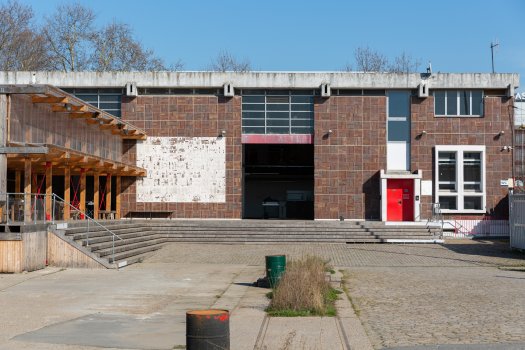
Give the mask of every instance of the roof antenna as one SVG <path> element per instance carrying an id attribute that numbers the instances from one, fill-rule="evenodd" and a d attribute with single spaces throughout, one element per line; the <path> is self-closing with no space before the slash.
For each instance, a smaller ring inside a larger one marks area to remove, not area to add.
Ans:
<path id="1" fill-rule="evenodd" d="M 427 69 L 426 68 L 427 74 L 431 75 L 432 73 L 432 68 L 431 61 L 429 61 Z"/>
<path id="2" fill-rule="evenodd" d="M 494 62 L 494 48 L 498 46 L 499 46 L 498 40 L 496 38 L 495 42 L 491 42 L 490 48 L 491 48 L 492 67 L 492 71 L 493 75 L 495 73 Z"/>

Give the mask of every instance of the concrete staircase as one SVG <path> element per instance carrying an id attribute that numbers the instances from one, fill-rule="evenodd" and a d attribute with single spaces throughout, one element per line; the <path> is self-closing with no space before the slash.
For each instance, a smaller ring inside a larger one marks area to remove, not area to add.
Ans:
<path id="1" fill-rule="evenodd" d="M 352 221 L 312 221 L 248 220 L 222 220 L 198 221 L 186 220 L 182 221 L 175 220 L 171 221 L 150 221 L 146 223 L 154 231 L 164 235 L 169 242 L 204 243 L 256 244 L 273 243 L 364 243 L 427 242 L 433 242 L 439 232 L 438 228 L 431 228 L 424 225 L 412 226 L 406 226 L 402 225 L 390 226 L 380 222 Z"/>
<path id="2" fill-rule="evenodd" d="M 243 220 L 122 220 L 101 222 L 104 227 L 91 223 L 88 230 L 87 222 L 76 222 L 68 224 L 67 228 L 54 230 L 72 245 L 104 266 L 110 268 L 122 267 L 139 261 L 168 242 L 231 244 L 320 243 L 341 243 L 345 244 L 360 243 L 438 243 L 439 228 L 423 225 L 386 225 L 382 222 L 360 221 L 319 221 Z"/>
<path id="3" fill-rule="evenodd" d="M 153 231 L 146 225 L 128 221 L 109 221 L 102 222 L 102 226 L 90 224 L 89 229 L 86 222 L 70 224 L 62 232 L 64 236 L 77 247 L 82 247 L 82 251 L 87 251 L 91 257 L 98 261 L 106 267 L 120 267 L 140 261 L 150 253 L 161 248 L 166 241 L 164 236 Z"/>

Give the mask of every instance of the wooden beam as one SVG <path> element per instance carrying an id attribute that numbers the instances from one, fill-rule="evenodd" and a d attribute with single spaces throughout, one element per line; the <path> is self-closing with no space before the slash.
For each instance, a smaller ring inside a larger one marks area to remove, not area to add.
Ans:
<path id="1" fill-rule="evenodd" d="M 106 186 L 106 211 L 111 211 L 111 176 L 109 173 L 108 176 L 105 178 L 107 179 Z"/>
<path id="2" fill-rule="evenodd" d="M 80 211 L 85 213 L 86 211 L 86 170 L 82 168 L 81 170 L 80 177 L 80 200 L 79 207 Z"/>
<path id="3" fill-rule="evenodd" d="M 51 162 L 47 162 L 46 165 L 46 169 L 45 173 L 46 179 L 46 185 L 45 212 L 45 219 L 46 221 L 50 221 L 52 217 L 52 196 L 51 198 L 52 192 L 52 172 L 53 168 Z"/>
<path id="4" fill-rule="evenodd" d="M 54 104 L 51 108 L 53 112 L 84 112 L 88 111 L 88 107 L 85 105 L 76 105 L 68 104 L 68 106 L 58 104 Z"/>
<path id="5" fill-rule="evenodd" d="M 23 85 L 0 85 L 0 93 L 3 94 L 45 94 L 49 92 L 49 88 L 46 86 Z"/>
<path id="6" fill-rule="evenodd" d="M 70 218 L 70 184 L 71 186 L 70 168 L 68 165 L 64 170 L 64 203 L 65 201 L 63 217 L 64 215 L 64 220 L 69 220 Z"/>
<path id="7" fill-rule="evenodd" d="M 45 154 L 49 153 L 49 151 L 48 147 L 0 147 L 0 154 Z"/>
<path id="8" fill-rule="evenodd" d="M 31 164 L 31 158 L 25 158 L 24 161 L 24 218 L 24 222 L 32 222 L 31 207 L 32 209 L 31 200 L 32 183 L 31 172 L 32 171 Z"/>
<path id="9" fill-rule="evenodd" d="M 21 172 L 20 170 L 16 170 L 15 173 L 15 193 L 20 193 L 22 192 L 21 185 Z"/>
<path id="10" fill-rule="evenodd" d="M 116 176 L 116 199 L 115 204 L 116 206 L 115 219 L 120 219 L 121 217 L 121 176 Z"/>
<path id="11" fill-rule="evenodd" d="M 49 103 L 47 104 L 56 103 L 67 103 L 68 101 L 68 97 L 62 96 L 47 96 L 43 97 L 39 96 L 32 96 L 32 102 L 35 103 Z"/>
<path id="12" fill-rule="evenodd" d="M 69 115 L 72 118 L 96 118 L 99 114 L 99 112 L 70 112 Z"/>
<path id="13" fill-rule="evenodd" d="M 99 192 L 100 188 L 99 183 L 99 175 L 100 174 L 96 173 L 93 175 L 94 179 L 94 209 L 93 218 L 98 221 L 99 215 L 99 209 L 100 203 Z"/>

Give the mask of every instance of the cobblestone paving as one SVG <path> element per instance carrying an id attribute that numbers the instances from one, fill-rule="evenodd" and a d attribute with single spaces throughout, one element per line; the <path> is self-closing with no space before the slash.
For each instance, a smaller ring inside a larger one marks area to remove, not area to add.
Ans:
<path id="1" fill-rule="evenodd" d="M 375 348 L 416 345 L 447 344 L 520 343 L 525 342 L 525 272 L 503 271 L 493 267 L 402 267 L 371 267 L 347 269 L 349 291 L 360 318 Z"/>
<path id="2" fill-rule="evenodd" d="M 285 254 L 290 258 L 313 254 L 321 256 L 335 266 L 345 269 L 348 274 L 349 294 L 363 324 L 375 348 L 446 344 L 480 344 L 511 343 L 525 344 L 525 255 L 508 250 L 508 243 L 486 241 L 454 240 L 442 245 L 376 245 L 310 244 L 262 245 L 170 244 L 147 260 L 151 262 L 173 262 L 264 265 L 264 255 Z M 511 270 L 499 268 L 512 267 Z"/>
<path id="3" fill-rule="evenodd" d="M 430 244 L 408 244 L 404 245 L 384 244 L 358 244 L 354 245 L 336 244 L 271 244 L 257 245 L 253 244 L 239 245 L 215 244 L 191 244 L 173 243 L 164 247 L 147 261 L 152 262 L 210 263 L 227 264 L 264 265 L 264 255 L 285 254 L 290 258 L 294 258 L 309 255 L 317 255 L 329 261 L 332 265 L 340 267 L 393 266 L 509 266 L 525 266 L 524 254 L 510 252 L 507 243 L 493 242 L 479 242 L 468 240 L 457 240 L 444 245 Z"/>

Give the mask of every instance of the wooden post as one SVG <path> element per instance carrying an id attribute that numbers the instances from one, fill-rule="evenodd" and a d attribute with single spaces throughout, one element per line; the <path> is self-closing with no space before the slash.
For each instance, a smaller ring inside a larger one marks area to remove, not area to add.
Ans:
<path id="1" fill-rule="evenodd" d="M 94 176 L 94 201 L 93 199 L 94 205 L 94 209 L 93 218 L 96 220 L 100 219 L 99 218 L 99 204 L 100 206 L 99 200 L 100 202 L 99 193 L 99 175 L 98 173 L 94 173 L 93 178 Z"/>
<path id="2" fill-rule="evenodd" d="M 20 193 L 24 190 L 21 189 L 21 172 L 20 170 L 16 170 L 15 173 L 15 193 Z"/>
<path id="3" fill-rule="evenodd" d="M 109 173 L 107 177 L 106 188 L 106 206 L 105 210 L 108 212 L 112 211 L 111 210 L 111 176 Z"/>
<path id="4" fill-rule="evenodd" d="M 86 169 L 82 168 L 81 167 L 80 178 L 80 199 L 79 208 L 81 212 L 85 213 L 86 211 Z"/>
<path id="5" fill-rule="evenodd" d="M 121 176 L 116 176 L 116 201 L 115 205 L 116 205 L 115 219 L 120 219 L 121 217 Z"/>
<path id="6" fill-rule="evenodd" d="M 45 174 L 46 178 L 46 184 L 45 211 L 45 220 L 49 222 L 52 218 L 52 184 L 52 171 L 53 167 L 51 162 L 46 162 L 46 170 Z"/>
<path id="7" fill-rule="evenodd" d="M 65 220 L 69 220 L 70 218 L 70 184 L 71 184 L 70 167 L 66 166 L 64 170 L 64 202 L 65 202 L 64 206 L 63 219 Z"/>
<path id="8" fill-rule="evenodd" d="M 25 158 L 24 161 L 24 218 L 24 222 L 32 222 L 32 215 L 31 211 L 32 205 L 31 200 L 32 182 L 31 173 L 32 169 L 31 164 L 31 158 Z"/>

